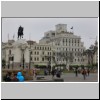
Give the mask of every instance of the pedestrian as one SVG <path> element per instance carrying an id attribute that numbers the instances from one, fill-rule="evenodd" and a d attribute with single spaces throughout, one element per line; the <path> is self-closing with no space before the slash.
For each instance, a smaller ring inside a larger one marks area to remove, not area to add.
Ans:
<path id="1" fill-rule="evenodd" d="M 13 74 L 12 80 L 10 81 L 14 82 L 18 82 L 19 80 L 17 78 L 17 74 Z"/>
<path id="2" fill-rule="evenodd" d="M 86 69 L 83 69 L 82 74 L 85 81 L 86 78 Z"/>
<path id="3" fill-rule="evenodd" d="M 61 77 L 61 73 L 60 70 L 57 70 L 56 73 L 56 77 L 60 78 Z"/>
<path id="4" fill-rule="evenodd" d="M 24 75 L 23 77 L 22 72 L 18 72 L 17 74 L 17 78 L 19 82 L 24 82 Z"/>
<path id="5" fill-rule="evenodd" d="M 76 78 L 78 75 L 78 68 L 76 66 L 75 71 Z"/>
<path id="6" fill-rule="evenodd" d="M 55 73 L 55 69 L 52 69 L 52 73 L 51 71 L 52 75 L 52 79 L 54 77 Z"/>
<path id="7" fill-rule="evenodd" d="M 87 70 L 88 76 L 89 76 L 90 71 L 89 67 Z"/>
<path id="8" fill-rule="evenodd" d="M 48 70 L 46 69 L 44 69 L 44 75 L 47 75 L 48 74 Z"/>
<path id="9" fill-rule="evenodd" d="M 37 73 L 35 67 L 33 70 L 33 80 L 36 79 Z"/>
<path id="10" fill-rule="evenodd" d="M 7 73 L 4 77 L 4 81 L 7 82 L 11 82 L 11 74 L 12 73 L 8 72 Z"/>
<path id="11" fill-rule="evenodd" d="M 49 68 L 48 70 L 49 76 L 51 73 L 50 69 Z"/>

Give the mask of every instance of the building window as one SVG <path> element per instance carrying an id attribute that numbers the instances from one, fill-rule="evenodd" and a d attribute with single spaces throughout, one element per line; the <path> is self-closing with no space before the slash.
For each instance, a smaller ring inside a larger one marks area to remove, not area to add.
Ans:
<path id="1" fill-rule="evenodd" d="M 79 42 L 78 45 L 79 47 Z"/>
<path id="2" fill-rule="evenodd" d="M 49 46 L 48 49 L 49 51 Z"/>
<path id="3" fill-rule="evenodd" d="M 72 50 L 73 52 L 73 47 Z"/>
<path id="4" fill-rule="evenodd" d="M 46 51 L 46 46 L 45 49 Z"/>
<path id="5" fill-rule="evenodd" d="M 48 54 L 49 56 L 49 51 Z"/>
<path id="6" fill-rule="evenodd" d="M 31 50 L 30 55 L 32 55 L 32 51 Z"/>
<path id="7" fill-rule="evenodd" d="M 79 39 L 78 42 L 79 44 Z"/>
<path id="8" fill-rule="evenodd" d="M 36 50 L 36 47 L 35 48 Z"/>
<path id="9" fill-rule="evenodd" d="M 32 57 L 30 59 L 32 62 Z"/>
<path id="10" fill-rule="evenodd" d="M 11 55 L 11 50 L 9 50 L 9 54 Z"/>
<path id="11" fill-rule="evenodd" d="M 70 40 L 69 38 L 69 42 L 70 44 Z"/>
<path id="12" fill-rule="evenodd" d="M 50 54 L 51 56 L 51 51 Z"/>
<path id="13" fill-rule="evenodd" d="M 41 53 L 44 55 L 44 52 Z"/>
<path id="14" fill-rule="evenodd" d="M 37 61 L 39 61 L 39 58 L 37 56 Z"/>
<path id="15" fill-rule="evenodd" d="M 36 61 L 36 57 L 35 56 L 34 61 Z"/>
<path id="16" fill-rule="evenodd" d="M 73 44 L 73 40 L 72 38 L 72 42 Z"/>
<path id="17" fill-rule="evenodd" d="M 39 47 L 37 47 L 37 50 L 39 50 Z"/>
<path id="18" fill-rule="evenodd" d="M 76 58 L 75 61 L 76 63 Z"/>
<path id="19" fill-rule="evenodd" d="M 79 49 L 78 50 L 79 52 Z"/>
<path id="20" fill-rule="evenodd" d="M 35 54 L 36 56 L 36 52 L 35 50 Z"/>
<path id="21" fill-rule="evenodd" d="M 44 58 L 42 58 L 42 61 L 44 61 Z"/>
<path id="22" fill-rule="evenodd" d="M 41 48 L 44 50 L 44 47 Z"/>
<path id="23" fill-rule="evenodd" d="M 63 41 L 64 43 L 64 38 Z"/>
<path id="24" fill-rule="evenodd" d="M 41 46 L 40 49 L 41 51 Z"/>
<path id="25" fill-rule="evenodd" d="M 76 39 L 75 42 L 76 44 Z"/>

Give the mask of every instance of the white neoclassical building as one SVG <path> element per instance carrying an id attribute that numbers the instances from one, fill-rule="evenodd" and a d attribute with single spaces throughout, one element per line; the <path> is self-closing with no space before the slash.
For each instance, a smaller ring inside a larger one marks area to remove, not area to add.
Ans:
<path id="1" fill-rule="evenodd" d="M 49 31 L 44 33 L 44 37 L 39 41 L 39 43 L 44 44 L 52 44 L 50 45 L 54 46 L 56 52 L 64 52 L 64 53 L 68 52 L 72 52 L 73 54 L 73 61 L 69 64 L 79 65 L 83 65 L 87 63 L 86 59 L 85 58 L 82 54 L 85 49 L 84 44 L 81 40 L 81 37 L 79 36 L 74 35 L 74 33 L 72 32 L 68 32 L 67 29 L 67 25 L 65 24 L 59 24 L 55 26 L 55 30 L 54 31 L 52 30 Z M 59 64 L 59 62 L 62 63 L 60 62 L 64 63 L 66 62 L 65 59 L 59 59 L 56 55 L 56 60 Z"/>
<path id="2" fill-rule="evenodd" d="M 44 33 L 44 37 L 41 39 L 40 39 L 39 43 L 37 43 L 34 41 L 28 40 L 30 41 L 28 41 L 24 39 L 19 40 L 15 41 L 14 40 L 10 40 L 6 43 L 2 43 L 2 60 L 3 58 L 6 62 L 6 68 L 8 68 L 8 67 L 17 69 L 21 66 L 28 67 L 34 67 L 34 65 L 40 65 L 38 66 L 45 65 L 47 66 L 48 64 L 52 66 L 51 67 L 56 64 L 66 64 L 67 66 L 72 65 L 85 65 L 87 64 L 87 60 L 83 54 L 83 53 L 85 49 L 84 44 L 81 40 L 81 37 L 76 35 L 72 32 L 68 32 L 67 29 L 67 25 L 65 24 L 58 24 L 55 26 L 55 30 L 51 30 L 47 32 Z"/>

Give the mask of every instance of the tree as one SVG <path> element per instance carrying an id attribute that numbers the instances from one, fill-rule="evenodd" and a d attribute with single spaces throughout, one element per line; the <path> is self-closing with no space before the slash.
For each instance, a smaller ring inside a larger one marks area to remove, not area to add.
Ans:
<path id="1" fill-rule="evenodd" d="M 73 52 L 69 51 L 63 51 L 58 53 L 58 58 L 59 56 L 60 60 L 65 60 L 66 61 L 66 65 L 71 62 L 73 62 L 74 56 L 73 57 Z"/>
<path id="2" fill-rule="evenodd" d="M 86 52 L 85 50 L 83 54 L 87 56 L 88 58 L 88 62 L 89 66 L 91 64 L 93 64 L 93 60 L 94 50 L 87 49 Z"/>
<path id="3" fill-rule="evenodd" d="M 2 60 L 2 67 L 5 67 L 6 63 L 6 62 L 3 58 Z"/>

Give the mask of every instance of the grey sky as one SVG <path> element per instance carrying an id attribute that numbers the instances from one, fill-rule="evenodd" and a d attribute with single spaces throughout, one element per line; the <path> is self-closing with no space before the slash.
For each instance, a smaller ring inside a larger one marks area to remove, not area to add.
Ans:
<path id="1" fill-rule="evenodd" d="M 94 44 L 96 36 L 98 36 L 98 18 L 2 18 L 2 40 L 3 42 L 7 42 L 8 38 L 8 32 L 9 34 L 9 39 L 13 39 L 13 35 L 15 34 L 15 40 L 17 40 L 17 34 L 18 28 L 21 24 L 22 27 L 24 27 L 24 39 L 28 40 L 30 39 L 34 41 L 38 41 L 37 42 L 44 36 L 44 32 L 51 30 L 55 30 L 55 25 L 58 24 L 67 24 L 67 31 L 71 31 L 70 29 L 73 25 L 73 30 L 75 35 L 81 36 L 82 40 L 83 41 L 86 48 L 87 48 L 92 44 Z M 90 39 L 90 38 L 94 38 L 95 39 Z"/>

